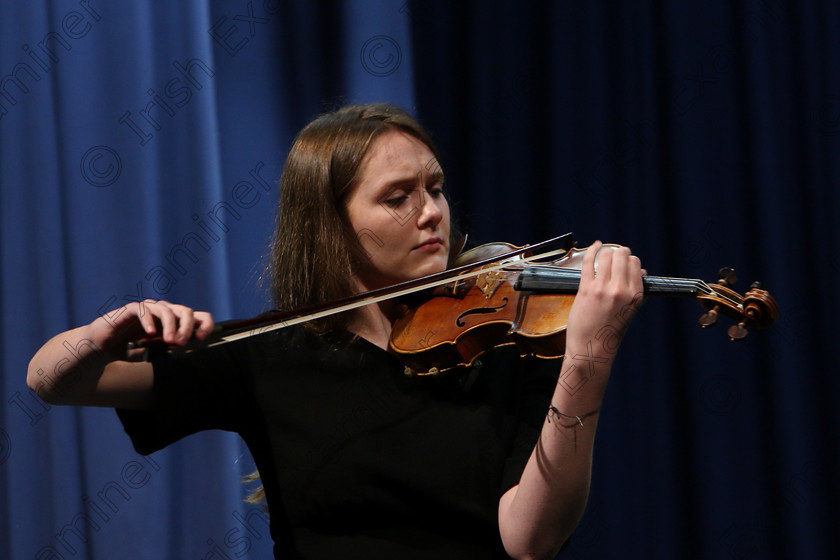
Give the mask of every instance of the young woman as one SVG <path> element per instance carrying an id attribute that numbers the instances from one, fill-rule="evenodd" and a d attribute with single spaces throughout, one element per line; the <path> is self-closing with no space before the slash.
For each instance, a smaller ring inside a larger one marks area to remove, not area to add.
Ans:
<path id="1" fill-rule="evenodd" d="M 28 385 L 50 403 L 114 407 L 139 453 L 151 453 L 187 435 L 208 428 L 237 431 L 248 444 L 261 476 L 277 558 L 551 558 L 568 539 L 582 515 L 588 495 L 592 452 L 599 410 L 619 338 L 641 299 L 641 262 L 625 248 L 600 252 L 596 277 L 597 241 L 584 257 L 581 283 L 568 320 L 565 360 L 523 358 L 512 348 L 489 351 L 473 369 L 461 368 L 440 377 L 407 377 L 399 360 L 386 350 L 397 309 L 388 300 L 337 316 L 182 355 L 163 354 L 141 363 L 126 347 L 129 341 L 160 336 L 168 345 L 184 345 L 193 337 L 206 339 L 214 325 L 211 315 L 165 301 L 135 302 L 48 341 L 30 361 Z M 319 117 L 298 134 L 284 168 L 272 264 L 273 296 L 278 309 L 292 309 L 382 287 L 445 270 L 454 252 L 450 214 L 437 155 L 428 134 L 406 112 L 388 105 L 350 106 Z M 63 376 L 46 384 L 38 374 L 67 359 L 62 343 L 89 348 L 81 358 L 62 367 Z"/>

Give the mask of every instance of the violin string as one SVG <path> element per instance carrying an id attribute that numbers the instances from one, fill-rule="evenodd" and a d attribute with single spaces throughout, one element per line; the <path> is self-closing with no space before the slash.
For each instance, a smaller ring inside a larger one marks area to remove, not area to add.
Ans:
<path id="1" fill-rule="evenodd" d="M 672 292 L 679 293 L 687 290 L 695 289 L 705 295 L 713 295 L 721 299 L 734 306 L 738 307 L 742 304 L 727 294 L 716 292 L 709 284 L 702 280 L 685 278 L 653 276 L 645 275 L 642 280 L 668 292 Z M 581 275 L 581 270 L 572 268 L 554 267 L 543 265 L 532 265 L 527 269 L 538 271 L 545 276 L 560 279 L 580 279 Z"/>

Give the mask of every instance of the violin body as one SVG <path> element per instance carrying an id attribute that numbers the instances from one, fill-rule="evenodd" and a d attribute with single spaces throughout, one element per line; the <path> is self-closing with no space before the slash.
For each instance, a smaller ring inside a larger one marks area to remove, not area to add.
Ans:
<path id="1" fill-rule="evenodd" d="M 507 261 L 505 267 L 463 279 L 456 279 L 450 284 L 435 288 L 425 302 L 407 310 L 393 325 L 390 344 L 392 353 L 398 355 L 415 374 L 434 374 L 462 365 L 470 366 L 488 350 L 499 346 L 516 345 L 523 355 L 529 354 L 544 358 L 562 357 L 565 347 L 566 328 L 575 293 L 534 293 L 515 289 L 520 272 L 527 266 L 519 255 Z M 455 264 L 459 265 L 510 252 L 515 247 L 505 242 L 479 246 L 463 254 Z M 561 258 L 552 262 L 551 266 L 581 270 L 584 250 L 572 248 Z"/>

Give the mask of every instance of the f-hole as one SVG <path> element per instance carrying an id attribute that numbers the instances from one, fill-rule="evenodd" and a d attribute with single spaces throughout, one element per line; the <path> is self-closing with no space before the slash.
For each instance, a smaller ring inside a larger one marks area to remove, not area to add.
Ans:
<path id="1" fill-rule="evenodd" d="M 465 311 L 456 318 L 456 325 L 459 327 L 463 327 L 467 324 L 462 319 L 470 315 L 479 314 L 488 314 L 495 313 L 505 308 L 508 303 L 508 298 L 504 297 L 502 300 L 502 304 L 496 307 L 481 307 Z"/>

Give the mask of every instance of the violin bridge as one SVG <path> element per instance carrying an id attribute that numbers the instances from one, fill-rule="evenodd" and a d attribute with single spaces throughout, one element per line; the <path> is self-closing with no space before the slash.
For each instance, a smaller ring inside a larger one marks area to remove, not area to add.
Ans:
<path id="1" fill-rule="evenodd" d="M 499 286 L 506 281 L 506 277 L 504 271 L 500 270 L 494 270 L 479 275 L 476 279 L 476 287 L 478 287 L 485 296 L 488 299 L 492 298 Z"/>

